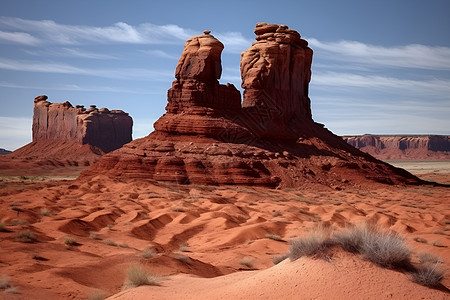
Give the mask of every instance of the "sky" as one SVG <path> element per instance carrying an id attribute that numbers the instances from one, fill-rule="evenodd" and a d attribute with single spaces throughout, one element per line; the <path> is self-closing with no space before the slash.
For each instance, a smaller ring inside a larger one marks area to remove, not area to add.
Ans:
<path id="1" fill-rule="evenodd" d="M 45 94 L 50 102 L 70 102 L 74 105 L 94 105 L 127 111 L 134 119 L 133 138 L 145 137 L 153 130 L 153 124 L 165 111 L 167 91 L 174 79 L 175 68 L 187 39 L 208 30 L 225 45 L 222 55 L 223 72 L 220 81 L 240 87 L 240 53 L 250 46 L 255 37 L 253 30 L 257 22 L 284 24 L 298 31 L 314 51 L 310 89 L 313 119 L 339 135 L 376 134 L 450 134 L 450 0 L 377 0 L 358 0 L 236 1 L 207 1 L 79 0 L 75 1 L 59 0 L 0 0 L 0 148 L 14 150 L 30 142 L 34 97 Z"/>

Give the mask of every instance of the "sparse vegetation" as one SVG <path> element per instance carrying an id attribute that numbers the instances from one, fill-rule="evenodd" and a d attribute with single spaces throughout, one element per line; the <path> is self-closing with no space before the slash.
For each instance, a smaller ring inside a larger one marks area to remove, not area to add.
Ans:
<path id="1" fill-rule="evenodd" d="M 89 238 L 90 236 L 90 238 L 95 240 L 99 240 L 102 238 L 99 238 L 97 234 L 94 232 L 90 232 Z"/>
<path id="2" fill-rule="evenodd" d="M 431 241 L 431 245 L 438 247 L 446 247 L 444 245 L 437 241 L 433 241 L 432 243 Z"/>
<path id="3" fill-rule="evenodd" d="M 41 208 L 40 211 L 42 216 L 49 216 L 53 214 L 53 212 L 47 208 Z"/>
<path id="4" fill-rule="evenodd" d="M 144 285 L 158 285 L 156 277 L 147 273 L 143 266 L 139 265 L 131 265 L 133 266 L 129 267 L 126 273 L 126 278 L 124 283 L 123 288 L 124 289 L 132 288 Z"/>
<path id="5" fill-rule="evenodd" d="M 183 243 L 179 245 L 179 251 L 184 252 L 189 252 L 189 245 L 187 243 Z"/>
<path id="6" fill-rule="evenodd" d="M 127 244 L 119 244 L 118 246 L 122 248 L 132 248 Z"/>
<path id="7" fill-rule="evenodd" d="M 435 234 L 443 235 L 446 235 L 444 231 L 438 230 L 436 231 L 432 232 Z"/>
<path id="8" fill-rule="evenodd" d="M 431 287 L 438 286 L 443 278 L 444 276 L 444 271 L 438 265 L 438 263 L 433 264 L 429 263 L 425 263 L 418 266 L 414 272 L 412 272 L 412 277 L 414 281 L 422 285 Z"/>
<path id="9" fill-rule="evenodd" d="M 278 264 L 288 258 L 289 258 L 289 254 L 285 254 L 285 255 L 274 256 L 272 259 L 272 261 L 275 265 Z"/>
<path id="10" fill-rule="evenodd" d="M 309 236 L 291 242 L 289 256 L 291 260 L 295 260 L 303 256 L 323 255 L 325 250 L 330 246 L 330 231 L 322 227 L 317 227 L 309 232 Z"/>
<path id="11" fill-rule="evenodd" d="M 423 264 L 426 263 L 430 263 L 434 264 L 438 263 L 442 263 L 442 261 L 439 257 L 427 252 L 420 252 L 416 254 L 419 259 L 419 262 Z"/>
<path id="12" fill-rule="evenodd" d="M 245 266 L 249 268 L 252 268 L 253 266 L 253 258 L 246 256 L 247 257 L 243 257 L 239 262 L 239 264 Z"/>
<path id="13" fill-rule="evenodd" d="M 20 242 L 29 243 L 33 243 L 37 241 L 37 239 L 34 233 L 27 229 L 28 230 L 23 230 L 18 233 L 16 237 L 16 240 Z"/>
<path id="14" fill-rule="evenodd" d="M 32 253 L 34 254 L 31 254 L 31 258 L 37 260 L 44 261 L 48 261 L 48 259 L 36 253 Z"/>
<path id="15" fill-rule="evenodd" d="M 144 249 L 141 254 L 142 257 L 148 259 L 154 257 L 156 254 L 156 252 L 154 248 L 153 247 L 149 247 L 145 249 Z"/>
<path id="16" fill-rule="evenodd" d="M 347 251 L 360 254 L 366 259 L 383 267 L 401 269 L 410 273 L 414 281 L 425 286 L 437 286 L 444 277 L 444 270 L 438 265 L 442 262 L 440 258 L 429 253 L 422 252 L 417 254 L 420 264 L 416 268 L 412 265 L 410 257 L 412 250 L 406 246 L 403 238 L 394 232 L 385 232 L 381 231 L 375 226 L 367 226 L 354 227 L 350 228 L 345 231 L 337 232 L 331 235 L 329 231 L 319 228 L 311 232 L 309 236 L 297 240 L 291 243 L 289 257 L 293 260 L 297 259 L 303 256 L 322 256 L 326 250 L 333 246 L 340 246 Z M 277 257 L 273 259 L 275 264 L 283 260 L 283 257 Z"/>
<path id="17" fill-rule="evenodd" d="M 107 245 L 112 246 L 118 246 L 117 243 L 116 243 L 113 241 L 109 239 L 103 239 L 102 242 Z"/>
<path id="18" fill-rule="evenodd" d="M 0 222 L 0 232 L 8 232 L 9 230 L 7 229 L 5 224 L 1 221 Z"/>
<path id="19" fill-rule="evenodd" d="M 283 240 L 281 236 L 273 234 L 267 234 L 266 233 L 265 238 L 271 239 L 276 241 L 285 242 L 287 241 Z"/>
<path id="20" fill-rule="evenodd" d="M 0 289 L 3 289 L 4 290 L 11 287 L 10 280 L 10 278 L 8 276 L 4 275 L 3 274 L 0 278 Z"/>
<path id="21" fill-rule="evenodd" d="M 420 237 L 416 237 L 415 236 L 414 241 L 422 243 L 425 243 L 425 245 L 428 241 L 425 239 Z"/>
<path id="22" fill-rule="evenodd" d="M 64 238 L 64 244 L 65 244 L 67 248 L 71 248 L 73 246 L 78 245 L 78 244 L 75 238 L 68 236 Z"/>
<path id="23" fill-rule="evenodd" d="M 102 300 L 106 299 L 107 295 L 104 291 L 98 290 L 97 290 L 88 295 L 87 300 Z"/>
<path id="24" fill-rule="evenodd" d="M 21 293 L 20 292 L 19 288 L 14 286 L 12 286 L 6 289 L 5 290 L 6 293 L 17 294 Z"/>

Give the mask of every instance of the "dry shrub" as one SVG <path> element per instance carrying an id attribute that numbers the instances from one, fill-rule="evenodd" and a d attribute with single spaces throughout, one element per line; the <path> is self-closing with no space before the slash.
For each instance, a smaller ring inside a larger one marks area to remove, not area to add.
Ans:
<path id="1" fill-rule="evenodd" d="M 9 230 L 7 229 L 5 224 L 1 221 L 0 222 L 0 232 L 8 232 Z"/>
<path id="2" fill-rule="evenodd" d="M 73 246 L 78 245 L 78 244 L 75 238 L 68 236 L 64 238 L 64 244 L 68 247 L 69 247 Z"/>
<path id="3" fill-rule="evenodd" d="M 118 246 L 117 243 L 109 239 L 106 239 L 102 240 L 103 243 L 107 245 L 114 246 Z"/>
<path id="4" fill-rule="evenodd" d="M 275 265 L 278 264 L 288 258 L 289 258 L 289 253 L 287 254 L 276 256 L 275 255 L 272 259 L 272 261 Z"/>
<path id="5" fill-rule="evenodd" d="M 427 252 L 419 252 L 418 254 L 417 252 L 417 257 L 418 257 L 421 264 L 430 263 L 434 264 L 441 263 L 442 263 L 442 261 L 439 257 Z"/>
<path id="6" fill-rule="evenodd" d="M 138 265 L 133 265 L 128 268 L 128 269 L 126 273 L 126 278 L 124 283 L 123 288 L 124 289 L 132 288 L 144 285 L 158 285 L 157 282 L 156 277 L 147 273 L 143 267 L 144 266 Z"/>
<path id="7" fill-rule="evenodd" d="M 16 239 L 17 241 L 27 243 L 32 243 L 37 241 L 37 239 L 33 232 L 32 232 L 29 230 L 22 230 L 17 234 Z"/>
<path id="8" fill-rule="evenodd" d="M 309 232 L 309 235 L 296 240 L 291 242 L 290 247 L 289 258 L 293 261 L 303 256 L 323 255 L 325 251 L 329 248 L 331 240 L 330 239 L 330 234 L 331 232 L 329 228 L 318 226 Z"/>
<path id="9" fill-rule="evenodd" d="M 253 266 L 253 258 L 246 256 L 247 257 L 243 257 L 239 262 L 240 265 L 247 266 L 248 268 L 252 268 Z"/>
<path id="10" fill-rule="evenodd" d="M 154 248 L 153 247 L 149 247 L 145 249 L 144 249 L 141 254 L 142 257 L 148 259 L 154 257 L 156 254 L 156 252 Z"/>
<path id="11" fill-rule="evenodd" d="M 410 264 L 410 257 L 411 251 L 407 246 L 401 236 L 394 232 L 384 232 L 374 226 L 365 225 L 350 228 L 346 231 L 334 234 L 333 239 L 334 243 L 342 246 L 347 251 L 361 254 L 368 260 L 381 266 L 390 268 L 397 267 L 408 267 Z"/>
<path id="12" fill-rule="evenodd" d="M 265 238 L 275 240 L 275 241 L 286 242 L 281 236 L 274 234 L 267 234 L 266 233 Z"/>
<path id="13" fill-rule="evenodd" d="M 106 299 L 107 295 L 104 291 L 98 290 L 95 291 L 88 295 L 87 300 L 102 300 Z"/>
<path id="14" fill-rule="evenodd" d="M 444 270 L 438 266 L 438 263 L 434 264 L 428 263 L 424 263 L 426 264 L 422 264 L 411 274 L 413 279 L 415 282 L 425 286 L 434 287 L 439 285 L 441 281 L 444 277 Z"/>
<path id="15" fill-rule="evenodd" d="M 0 289 L 6 289 L 11 287 L 10 280 L 10 278 L 8 276 L 4 275 L 3 274 L 0 278 Z"/>

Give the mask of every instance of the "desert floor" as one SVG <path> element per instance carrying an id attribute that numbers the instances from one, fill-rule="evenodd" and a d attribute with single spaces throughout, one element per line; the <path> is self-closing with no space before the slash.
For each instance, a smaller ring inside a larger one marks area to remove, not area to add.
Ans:
<path id="1" fill-rule="evenodd" d="M 12 171 L 0 177 L 0 219 L 3 226 L 0 231 L 0 299 L 126 299 L 414 299 L 450 299 L 450 191 L 448 187 L 430 185 L 414 186 L 397 186 L 375 185 L 339 191 L 324 187 L 305 189 L 272 189 L 238 186 L 195 186 L 146 181 L 119 182 L 100 176 L 84 181 L 75 179 L 80 170 L 53 170 L 45 175 L 13 175 Z M 392 230 L 401 234 L 412 251 L 412 263 L 419 261 L 417 254 L 425 251 L 441 258 L 436 267 L 447 270 L 441 285 L 435 288 L 428 288 L 413 282 L 409 274 L 401 270 L 381 268 L 358 255 L 335 249 L 324 258 L 303 257 L 295 261 L 285 260 L 275 265 L 272 260 L 289 252 L 289 242 L 304 235 L 319 224 L 338 231 L 351 224 L 368 223 L 375 223 L 384 230 Z M 409 170 L 424 179 L 450 184 L 450 162 L 398 162 L 390 162 Z M 127 268 L 137 264 L 155 276 L 156 286 L 144 286 L 123 290 Z"/>

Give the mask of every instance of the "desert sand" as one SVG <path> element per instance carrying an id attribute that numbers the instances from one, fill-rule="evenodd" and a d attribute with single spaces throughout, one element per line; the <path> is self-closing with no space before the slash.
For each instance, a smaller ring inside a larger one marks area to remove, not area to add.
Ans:
<path id="1" fill-rule="evenodd" d="M 101 176 L 84 181 L 69 176 L 59 177 L 54 175 L 45 177 L 1 176 L 0 205 L 0 218 L 6 229 L 0 233 L 0 273 L 9 277 L 12 288 L 0 291 L 1 299 L 86 299 L 100 292 L 112 299 L 328 299 L 336 298 L 371 299 L 449 299 L 450 277 L 447 272 L 440 287 L 428 288 L 413 282 L 408 274 L 395 270 L 385 269 L 365 260 L 358 255 L 336 250 L 328 260 L 305 257 L 292 262 L 288 258 L 275 266 L 271 259 L 289 252 L 289 242 L 306 234 L 308 230 L 320 223 L 339 229 L 348 225 L 371 221 L 383 228 L 400 233 L 413 251 L 412 260 L 417 260 L 416 254 L 424 250 L 441 258 L 440 266 L 448 270 L 450 258 L 450 197 L 448 188 L 430 185 L 414 186 L 391 186 L 379 184 L 340 191 L 322 187 L 303 189 L 271 189 L 254 187 L 182 185 L 152 181 L 120 181 Z M 122 291 L 127 267 L 140 263 L 148 273 L 157 276 L 158 286 L 143 286 Z M 37 240 L 27 244 L 16 239 L 22 230 L 30 230 Z M 441 178 L 450 178 L 450 173 L 439 172 Z"/>

